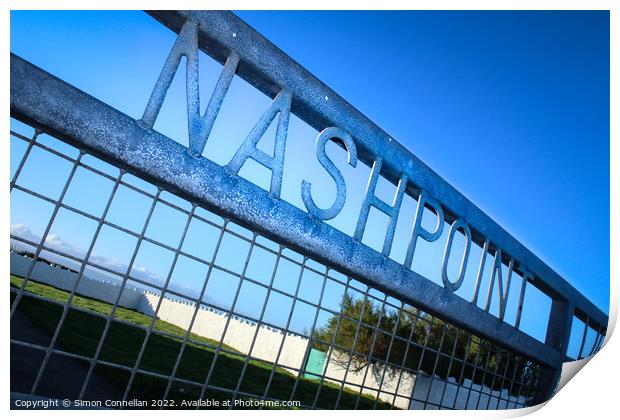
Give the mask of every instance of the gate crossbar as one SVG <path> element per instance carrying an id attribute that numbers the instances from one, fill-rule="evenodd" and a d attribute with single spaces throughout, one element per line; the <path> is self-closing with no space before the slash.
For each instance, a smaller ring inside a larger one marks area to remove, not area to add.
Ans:
<path id="1" fill-rule="evenodd" d="M 590 326 L 597 330 L 606 330 L 608 317 L 594 304 L 463 195 L 388 134 L 294 60 L 231 12 L 221 11 L 148 11 L 148 13 L 178 34 L 188 18 L 198 23 L 199 48 L 223 65 L 233 50 L 240 58 L 236 74 L 273 99 L 283 88 L 293 94 L 292 112 L 318 131 L 331 126 L 338 127 L 348 132 L 356 140 L 358 159 L 369 166 L 381 155 L 383 163 L 381 173 L 386 179 L 396 185 L 403 174 L 408 178 L 407 192 L 415 198 L 422 189 L 440 203 L 444 210 L 446 223 L 460 218 L 471 227 L 472 239 L 481 246 L 487 240 L 502 250 L 503 261 L 507 264 L 511 257 L 525 266 L 533 275 L 529 282 L 553 299 L 568 302 L 579 318 L 588 319 Z M 439 305 L 439 313 L 443 306 L 454 304 L 450 301 Z"/>
<path id="2" fill-rule="evenodd" d="M 205 158 L 196 158 L 190 155 L 186 147 L 153 130 L 146 129 L 134 119 L 107 105 L 17 56 L 11 54 L 11 115 L 60 139 L 147 180 L 198 205 L 213 210 L 319 261 L 443 318 L 447 321 L 551 368 L 561 366 L 564 355 L 556 349 L 540 342 L 454 294 L 330 226 L 312 218 L 306 213 L 290 204 L 272 197 L 268 192 L 241 178 L 232 175 L 218 165 Z"/>

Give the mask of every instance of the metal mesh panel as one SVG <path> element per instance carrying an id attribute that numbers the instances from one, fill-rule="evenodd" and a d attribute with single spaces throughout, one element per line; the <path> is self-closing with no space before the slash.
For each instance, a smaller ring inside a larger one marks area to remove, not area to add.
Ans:
<path id="1" fill-rule="evenodd" d="M 159 188 L 135 180 L 123 170 L 110 171 L 85 161 L 95 159 L 78 150 L 71 156 L 63 143 L 51 144 L 48 136 L 37 131 L 30 137 L 11 130 L 12 139 L 27 145 L 11 177 L 11 192 L 51 209 L 40 236 L 11 231 L 11 358 L 16 376 L 11 391 L 51 397 L 93 400 L 146 401 L 152 408 L 193 407 L 240 408 L 246 406 L 270 408 L 261 401 L 288 402 L 303 408 L 353 408 L 494 409 L 523 407 L 531 404 L 538 384 L 539 366 L 365 284 L 363 279 L 350 278 L 191 203 L 186 203 Z M 55 198 L 20 183 L 20 175 L 27 169 L 35 150 L 63 161 L 69 171 Z M 64 200 L 72 184 L 85 174 L 105 180 L 111 185 L 100 214 L 94 214 Z M 90 222 L 95 227 L 86 247 L 78 251 L 57 245 L 55 223 L 60 215 Z M 130 227 L 109 216 L 120 190 L 138 195 L 146 204 L 144 217 Z M 108 231 L 131 239 L 127 265 L 112 264 L 96 252 L 99 239 Z M 149 277 L 139 262 L 148 246 L 169 257 L 160 259 L 163 275 Z M 195 264 L 195 288 L 184 287 L 176 274 L 181 264 Z M 198 247 L 189 245 L 188 237 L 199 235 L 209 231 Z M 51 278 L 59 273 L 72 279 L 65 287 Z M 154 238 L 160 231 L 181 231 L 173 238 Z M 228 407 L 224 401 L 236 401 Z"/>

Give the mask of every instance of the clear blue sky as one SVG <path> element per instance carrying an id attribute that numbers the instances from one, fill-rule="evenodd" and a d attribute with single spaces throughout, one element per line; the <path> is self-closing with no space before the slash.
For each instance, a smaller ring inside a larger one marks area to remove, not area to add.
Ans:
<path id="1" fill-rule="evenodd" d="M 607 12 L 243 12 L 237 14 L 350 102 L 430 166 L 605 311 L 609 303 L 609 25 Z M 135 118 L 140 117 L 159 71 L 176 37 L 168 30 L 141 12 L 13 12 L 11 18 L 11 51 Z M 270 101 L 240 81 L 234 81 L 204 155 L 220 164 L 226 163 Z M 315 131 L 293 118 L 286 157 L 283 198 L 303 209 L 298 188 L 302 178 L 324 186 L 324 194 L 316 199 L 321 204 L 329 204 L 334 192 L 331 180 L 314 160 L 306 164 L 308 156 L 314 156 Z M 329 224 L 352 234 L 369 170 L 361 164 L 355 170 L 346 165 L 344 152 L 328 147 L 347 179 L 348 196 L 344 211 Z M 155 128 L 179 142 L 187 144 L 183 79 L 177 76 Z M 437 282 L 445 236 L 435 244 L 421 244 L 413 268 Z M 412 199 L 404 203 L 392 257 L 401 261 L 415 204 Z M 202 101 L 206 101 L 220 66 L 201 56 Z M 373 226 L 363 241 L 379 248 L 386 222 L 374 213 L 368 224 Z M 462 295 L 470 296 L 479 254 L 473 249 Z M 270 173 L 248 166 L 240 174 L 264 186 Z M 535 337 L 544 334 L 536 324 L 540 311 L 534 306 L 525 325 Z M 394 191 L 394 187 L 381 185 L 379 194 L 387 200 Z M 544 298 L 532 295 L 531 300 L 548 306 Z M 157 259 L 148 268 L 154 271 Z"/>

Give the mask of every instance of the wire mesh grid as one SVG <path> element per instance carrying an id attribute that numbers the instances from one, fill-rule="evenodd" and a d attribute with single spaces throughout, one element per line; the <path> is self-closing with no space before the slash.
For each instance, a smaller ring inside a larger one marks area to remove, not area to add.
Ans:
<path id="1" fill-rule="evenodd" d="M 518 355 L 513 354 L 397 299 L 282 246 L 191 203 L 186 203 L 157 187 L 147 188 L 122 170 L 108 171 L 85 161 L 92 156 L 78 150 L 72 156 L 49 142 L 50 137 L 36 130 L 30 137 L 11 130 L 12 139 L 27 144 L 14 170 L 10 185 L 12 198 L 15 192 L 52 208 L 48 219 L 42 221 L 41 237 L 12 230 L 11 297 L 11 360 L 19 379 L 12 382 L 12 390 L 35 395 L 93 400 L 147 401 L 151 407 L 240 408 L 298 407 L 302 408 L 387 409 L 487 409 L 518 408 L 531 404 L 538 384 L 539 366 Z M 55 197 L 20 184 L 20 175 L 28 166 L 34 149 L 62 159 L 70 168 Z M 66 202 L 67 191 L 84 170 L 112 184 L 101 213 L 96 215 Z M 83 251 L 56 245 L 56 222 L 60 211 L 94 223 L 94 231 Z M 108 217 L 121 189 L 130 190 L 148 201 L 145 217 L 131 229 Z M 127 265 L 105 263 L 95 251 L 105 229 L 133 238 Z M 137 261 L 149 246 L 172 255 L 161 276 L 148 276 Z M 177 240 L 154 238 L 154 232 L 173 228 L 169 218 L 154 220 L 162 205 L 183 221 Z M 201 267 L 192 286 L 179 287 L 175 270 L 183 259 Z M 213 232 L 198 248 L 187 246 L 197 223 Z M 71 281 L 63 286 L 53 279 L 58 273 L 71 274 Z M 92 291 L 103 283 L 106 293 Z M 140 297 L 132 304 L 129 298 L 132 294 Z M 13 259 L 24 266 L 20 272 Z"/>

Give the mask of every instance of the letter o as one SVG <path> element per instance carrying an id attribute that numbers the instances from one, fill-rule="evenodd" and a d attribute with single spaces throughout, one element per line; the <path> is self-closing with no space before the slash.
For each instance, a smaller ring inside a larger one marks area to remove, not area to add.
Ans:
<path id="1" fill-rule="evenodd" d="M 443 259 L 442 268 L 442 280 L 445 287 L 452 292 L 454 292 L 460 288 L 464 279 L 465 272 L 472 241 L 470 228 L 462 219 L 458 219 L 453 222 L 450 228 Z M 448 260 L 450 255 L 454 237 L 456 233 L 460 229 L 464 232 L 466 239 L 466 245 L 461 264 L 458 277 L 456 282 L 451 282 L 447 273 Z"/>

